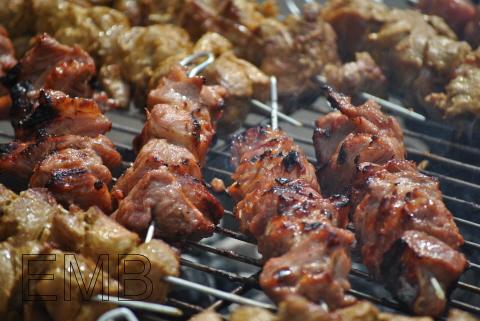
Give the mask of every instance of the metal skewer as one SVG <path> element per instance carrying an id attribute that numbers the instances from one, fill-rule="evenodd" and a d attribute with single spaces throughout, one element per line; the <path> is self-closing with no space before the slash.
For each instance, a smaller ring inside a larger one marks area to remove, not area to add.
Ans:
<path id="1" fill-rule="evenodd" d="M 120 307 L 122 308 L 117 308 L 109 311 L 100 316 L 97 320 L 98 321 L 112 321 L 117 319 L 118 318 L 122 318 L 128 321 L 139 321 L 138 318 L 134 315 L 132 311 L 126 308 Z"/>
<path id="2" fill-rule="evenodd" d="M 272 109 L 271 116 L 271 121 L 272 129 L 275 130 L 278 128 L 278 99 L 277 84 L 277 80 L 275 76 L 271 76 L 273 77 L 270 77 L 270 81 L 271 101 L 271 106 L 272 104 L 271 111 Z"/>

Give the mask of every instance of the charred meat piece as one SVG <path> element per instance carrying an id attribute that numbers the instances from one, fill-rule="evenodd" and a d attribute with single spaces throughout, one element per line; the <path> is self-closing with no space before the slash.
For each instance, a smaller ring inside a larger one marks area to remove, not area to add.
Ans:
<path id="1" fill-rule="evenodd" d="M 64 135 L 66 136 L 50 137 L 33 142 L 24 142 L 14 141 L 6 144 L 0 145 L 0 168 L 3 173 L 8 173 L 15 174 L 19 177 L 29 178 L 37 164 L 39 163 L 49 155 L 58 151 L 69 148 L 76 149 L 90 149 L 96 152 L 106 166 L 112 170 L 118 168 L 121 163 L 121 157 L 108 137 L 101 135 L 93 138 L 84 136 L 70 135 Z"/>
<path id="2" fill-rule="evenodd" d="M 108 187 L 112 179 L 111 172 L 103 163 L 101 158 L 91 149 L 86 149 L 80 150 L 67 148 L 50 155 L 37 165 L 30 179 L 30 186 L 35 187 L 46 187 L 55 197 L 59 202 L 68 207 L 71 204 L 78 204 L 82 209 L 87 209 L 91 206 L 97 206 L 107 213 L 112 211 L 112 207 L 110 193 Z"/>
<path id="3" fill-rule="evenodd" d="M 451 214 L 444 204 L 437 180 L 419 173 L 414 164 L 403 160 L 392 160 L 383 165 L 365 163 L 360 165 L 358 176 L 354 185 L 357 194 L 354 197 L 357 205 L 353 214 L 353 219 L 364 262 L 370 271 L 378 278 L 386 281 L 388 287 L 397 298 L 417 314 L 437 316 L 442 313 L 445 307 L 449 289 L 467 267 L 466 258 L 457 250 L 463 243 L 463 238 L 460 234 Z"/>
<path id="4" fill-rule="evenodd" d="M 172 173 L 180 175 L 188 175 L 200 180 L 202 179 L 201 171 L 195 156 L 184 147 L 172 144 L 163 139 L 151 139 L 140 151 L 134 163 L 120 178 L 113 189 L 112 193 L 119 201 L 128 195 L 128 194 L 138 181 L 150 171 L 165 167 Z"/>
<path id="5" fill-rule="evenodd" d="M 151 109 L 147 116 L 147 121 L 140 135 L 134 140 L 134 146 L 138 152 L 151 138 L 163 138 L 172 143 L 186 147 L 196 157 L 200 164 L 204 163 L 207 151 L 213 138 L 215 131 L 213 122 L 219 117 L 226 93 L 222 87 L 216 87 L 204 86 L 204 80 L 200 77 L 189 78 L 183 68 L 175 66 L 159 85 L 156 89 L 151 92 L 148 99 L 148 105 Z"/>
<path id="6" fill-rule="evenodd" d="M 157 236 L 172 240 L 178 239 L 182 240 L 188 238 L 196 239 L 211 235 L 214 229 L 214 225 L 223 214 L 223 209 L 218 201 L 213 197 L 199 180 L 189 176 L 177 176 L 171 173 L 166 168 L 162 167 L 147 173 L 141 178 L 125 198 L 119 203 L 119 208 L 114 214 L 114 218 L 123 225 L 132 230 L 139 232 L 145 232 L 153 219 L 156 223 L 155 232 Z"/>
<path id="7" fill-rule="evenodd" d="M 372 101 L 368 101 L 362 105 L 358 106 L 352 105 L 349 97 L 335 92 L 331 88 L 327 88 L 327 98 L 333 107 L 341 111 L 328 114 L 317 119 L 313 138 L 319 167 L 319 178 L 323 192 L 329 195 L 345 192 L 345 189 L 349 187 L 356 172 L 357 165 L 363 162 L 369 162 L 381 164 L 391 159 L 403 159 L 405 154 L 405 148 L 403 144 L 403 132 L 395 118 L 382 113 L 378 104 Z"/>
<path id="8" fill-rule="evenodd" d="M 234 138 L 232 152 L 232 161 L 237 167 L 232 177 L 235 181 L 229 188 L 229 193 L 240 202 L 235 206 L 234 213 L 240 223 L 241 229 L 257 239 L 259 250 L 266 262 L 260 278 L 260 285 L 272 299 L 278 302 L 293 294 L 302 295 L 315 302 L 322 301 L 334 309 L 353 302 L 345 293 L 350 287 L 347 277 L 350 269 L 350 260 L 349 251 L 354 239 L 353 234 L 344 229 L 347 219 L 342 202 L 325 199 L 320 194 L 313 167 L 308 161 L 302 150 L 282 131 L 263 127 L 255 127 Z"/>
<path id="9" fill-rule="evenodd" d="M 22 92 L 27 95 L 26 99 L 14 100 L 13 109 L 31 110 L 24 118 L 17 121 L 14 125 L 16 138 L 22 140 L 36 139 L 51 136 L 60 136 L 69 134 L 93 137 L 108 132 L 111 128 L 111 122 L 102 113 L 99 107 L 93 100 L 81 98 L 73 98 L 59 91 L 45 90 L 41 90 L 33 97 L 28 97 L 28 93 Z M 24 106 L 29 103 L 32 105 Z"/>
<path id="10" fill-rule="evenodd" d="M 32 47 L 19 62 L 19 65 L 10 73 L 8 81 L 13 83 L 22 82 L 28 82 L 32 85 L 34 90 L 45 89 L 51 89 L 61 91 L 70 96 L 87 98 L 92 96 L 93 91 L 89 83 L 96 73 L 95 63 L 91 57 L 83 50 L 79 46 L 69 47 L 61 44 L 47 34 L 41 34 L 36 37 Z"/>
<path id="11" fill-rule="evenodd" d="M 313 189 L 319 191 L 319 187 L 316 180 L 314 167 L 309 163 L 305 154 L 294 142 L 291 138 L 287 136 L 280 130 L 273 130 L 268 127 L 254 127 L 239 135 L 234 138 L 232 146 L 233 163 L 238 167 L 232 177 L 236 182 L 229 187 L 229 194 L 237 200 L 241 199 L 251 192 L 260 188 L 274 184 L 277 178 L 293 179 L 302 179 L 308 183 Z"/>
<path id="12" fill-rule="evenodd" d="M 350 287 L 348 280 L 348 275 L 351 265 L 349 249 L 354 240 L 354 235 L 345 230 L 334 228 L 327 225 L 323 227 L 319 227 L 317 231 L 311 233 L 300 243 L 282 256 L 271 259 L 266 263 L 260 276 L 260 284 L 270 297 L 278 302 L 293 294 L 298 294 L 314 302 L 324 302 L 333 309 L 351 304 L 354 300 L 344 294 Z"/>
<path id="13" fill-rule="evenodd" d="M 15 58 L 15 51 L 12 43 L 8 36 L 7 32 L 0 24 L 0 78 L 5 76 L 8 71 L 16 65 L 17 61 Z M 0 84 L 0 120 L 8 117 L 11 104 L 11 99 L 8 93 L 7 88 Z"/>

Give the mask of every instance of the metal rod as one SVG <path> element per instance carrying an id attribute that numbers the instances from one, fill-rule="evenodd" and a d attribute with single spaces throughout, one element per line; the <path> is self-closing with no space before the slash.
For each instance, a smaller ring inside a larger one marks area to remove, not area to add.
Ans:
<path id="1" fill-rule="evenodd" d="M 102 315 L 96 320 L 99 321 L 113 321 L 119 318 L 122 318 L 127 320 L 128 321 L 139 321 L 133 313 L 133 312 L 126 308 L 120 307 L 122 308 L 118 308 L 108 311 Z"/>
<path id="2" fill-rule="evenodd" d="M 108 302 L 133 309 L 139 309 L 145 311 L 167 315 L 174 316 L 182 316 L 183 312 L 176 308 L 154 303 L 139 301 L 130 300 L 125 298 L 118 298 L 113 296 L 109 296 L 107 300 L 105 300 L 103 295 L 97 295 L 92 298 L 93 301 L 98 302 Z"/>
<path id="3" fill-rule="evenodd" d="M 277 84 L 277 80 L 275 76 L 271 76 L 273 77 L 270 77 L 270 84 L 271 104 L 271 121 L 272 129 L 274 130 L 278 129 L 278 99 Z"/>
<path id="4" fill-rule="evenodd" d="M 164 280 L 177 286 L 183 287 L 196 290 L 203 293 L 207 294 L 226 300 L 236 303 L 241 304 L 253 306 L 271 310 L 276 310 L 276 307 L 270 304 L 264 303 L 254 300 L 250 299 L 234 294 L 226 292 L 206 286 L 188 281 L 180 278 L 168 276 Z"/>
<path id="5" fill-rule="evenodd" d="M 202 51 L 195 53 L 181 60 L 179 64 L 184 67 L 188 66 L 189 65 L 194 61 L 200 58 L 205 57 L 207 58 L 201 63 L 195 66 L 189 71 L 188 76 L 189 77 L 193 77 L 197 75 L 212 63 L 215 61 L 215 57 L 211 52 L 205 51 Z"/>
<path id="6" fill-rule="evenodd" d="M 281 112 L 277 112 L 279 118 L 297 127 L 300 127 L 305 126 L 301 122 Z M 266 104 L 258 100 L 252 98 L 251 102 L 253 105 L 266 112 L 270 113 L 272 112 L 272 108 Z"/>

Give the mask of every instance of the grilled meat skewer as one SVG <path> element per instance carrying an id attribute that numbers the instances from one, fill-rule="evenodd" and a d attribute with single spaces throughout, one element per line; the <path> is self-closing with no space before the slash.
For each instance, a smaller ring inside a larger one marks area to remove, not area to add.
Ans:
<path id="1" fill-rule="evenodd" d="M 467 261 L 459 248 L 464 242 L 450 212 L 444 204 L 437 180 L 420 173 L 414 164 L 404 159 L 403 133 L 395 120 L 382 114 L 377 104 L 371 101 L 357 107 L 352 105 L 349 98 L 335 92 L 331 88 L 327 88 L 326 93 L 331 105 L 340 111 L 321 116 L 316 123 L 318 127 L 314 135 L 314 144 L 320 166 L 319 178 L 325 191 L 329 193 L 346 193 L 351 199 L 351 214 L 364 262 L 368 269 L 377 279 L 382 280 L 397 299 L 416 314 L 438 316 L 445 310 L 449 290 L 467 267 Z M 333 183 L 327 180 L 340 177 L 340 180 Z M 364 144 L 356 143 L 363 140 Z"/>
<path id="2" fill-rule="evenodd" d="M 220 117 L 226 94 L 225 89 L 219 86 L 205 86 L 203 78 L 196 76 L 189 78 L 184 67 L 174 66 L 166 77 L 159 82 L 159 86 L 150 92 L 148 100 L 149 111 L 147 115 L 147 120 L 141 134 L 134 141 L 134 146 L 139 152 L 134 163 L 118 181 L 111 194 L 119 201 L 118 209 L 114 214 L 114 218 L 123 225 L 136 231 L 145 232 L 153 220 L 156 224 L 155 235 L 171 240 L 190 238 L 198 239 L 211 235 L 216 224 L 223 215 L 223 207 L 208 190 L 202 181 L 200 166 L 204 163 L 207 151 L 215 133 L 214 121 Z"/>
<path id="3" fill-rule="evenodd" d="M 6 30 L 0 25 L 0 78 L 4 77 L 9 70 L 14 67 L 17 63 L 15 56 L 15 50 Z M 2 85 L 0 83 L 0 119 L 6 119 L 10 113 L 11 99 L 7 89 Z"/>
<path id="4" fill-rule="evenodd" d="M 259 242 L 259 250 L 266 262 L 260 278 L 260 285 L 270 297 L 278 302 L 293 294 L 301 295 L 315 302 L 323 301 L 332 309 L 350 304 L 352 299 L 344 294 L 349 288 L 347 277 L 350 267 L 349 249 L 354 240 L 352 233 L 343 229 L 346 221 L 337 207 L 345 205 L 321 197 L 314 173 L 314 169 L 298 146 L 283 131 L 260 127 L 256 127 L 248 130 L 234 139 L 232 151 L 234 164 L 238 165 L 232 179 L 236 180 L 228 189 L 230 194 L 239 201 L 234 210 L 243 231 L 255 237 Z"/>

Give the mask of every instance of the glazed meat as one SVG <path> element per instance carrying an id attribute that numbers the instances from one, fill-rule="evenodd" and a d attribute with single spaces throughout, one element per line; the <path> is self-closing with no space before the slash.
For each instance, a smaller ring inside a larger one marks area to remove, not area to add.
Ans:
<path id="1" fill-rule="evenodd" d="M 152 138 L 163 138 L 172 143 L 186 147 L 196 157 L 200 164 L 204 163 L 207 151 L 213 138 L 215 131 L 213 123 L 221 112 L 226 92 L 222 87 L 215 87 L 203 86 L 203 81 L 201 77 L 189 78 L 181 67 L 176 66 L 156 89 L 149 94 L 148 105 L 152 109 L 147 115 L 147 120 L 141 134 L 134 140 L 134 146 L 137 151 Z"/>
<path id="2" fill-rule="evenodd" d="M 351 104 L 350 98 L 334 91 L 330 88 L 326 88 L 327 98 L 333 108 L 340 111 L 319 117 L 316 122 L 316 127 L 313 138 L 318 162 L 318 173 L 322 191 L 328 195 L 343 193 L 349 187 L 356 172 L 357 165 L 363 162 L 383 163 L 391 159 L 403 159 L 405 154 L 405 148 L 403 144 L 403 133 L 397 121 L 392 117 L 382 113 L 378 104 L 372 101 L 368 101 L 358 107 Z"/>
<path id="3" fill-rule="evenodd" d="M 330 0 L 323 12 L 324 19 L 332 25 L 339 38 L 339 46 L 341 51 L 346 59 L 352 59 L 356 52 L 367 51 L 379 65 L 388 78 L 390 88 L 403 96 L 407 103 L 420 108 L 434 118 L 439 118 L 450 115 L 443 113 L 449 108 L 440 109 L 430 104 L 425 98 L 431 93 L 441 91 L 454 75 L 457 68 L 467 57 L 471 52 L 470 46 L 465 42 L 458 41 L 453 31 L 439 17 L 424 15 L 414 10 L 391 9 L 384 5 L 371 1 L 345 0 Z M 465 117 L 470 111 L 465 110 L 460 113 Z"/>
<path id="4" fill-rule="evenodd" d="M 350 267 L 349 249 L 354 239 L 353 234 L 343 229 L 347 222 L 346 212 L 341 208 L 345 205 L 338 201 L 325 199 L 320 194 L 313 167 L 308 161 L 302 150 L 288 137 L 281 131 L 263 127 L 255 127 L 234 138 L 232 148 L 232 161 L 237 168 L 232 176 L 234 183 L 227 189 L 234 199 L 239 200 L 233 211 L 240 224 L 241 230 L 255 237 L 258 242 L 258 249 L 266 262 L 259 279 L 263 290 L 277 303 L 292 294 L 304 295 L 308 300 L 325 302 L 330 308 L 337 308 L 350 304 L 353 300 L 344 294 L 350 287 L 347 277 Z"/>
<path id="5" fill-rule="evenodd" d="M 197 239 L 213 234 L 214 225 L 223 215 L 223 209 L 218 201 L 212 196 L 201 182 L 191 176 L 177 176 L 171 173 L 164 166 L 146 173 L 136 184 L 125 198 L 119 203 L 119 208 L 114 214 L 114 218 L 123 225 L 132 230 L 140 232 L 145 232 L 153 219 L 156 224 L 155 234 L 160 237 L 172 240 L 190 238 Z"/>
<path id="6" fill-rule="evenodd" d="M 68 148 L 81 150 L 82 149 L 91 149 L 101 158 L 103 163 L 111 170 L 118 168 L 121 163 L 121 156 L 115 149 L 112 142 L 106 136 L 100 135 L 93 138 L 84 136 L 70 135 L 55 137 L 48 137 L 35 142 L 24 142 L 14 141 L 6 144 L 0 145 L 0 170 L 4 173 L 9 173 L 14 174 L 18 177 L 29 178 L 37 164 L 51 154 Z"/>
<path id="7" fill-rule="evenodd" d="M 235 182 L 229 188 L 229 193 L 234 199 L 239 200 L 243 198 L 249 193 L 266 186 L 274 185 L 276 178 L 283 178 L 292 180 L 297 179 L 301 179 L 308 183 L 314 190 L 319 191 L 319 187 L 315 175 L 315 169 L 308 161 L 303 151 L 296 145 L 292 139 L 279 130 L 273 130 L 267 127 L 255 127 L 233 138 L 232 148 L 233 162 L 238 167 L 232 177 Z"/>
<path id="8" fill-rule="evenodd" d="M 61 91 L 73 97 L 82 97 L 87 98 L 92 96 L 93 91 L 89 83 L 96 73 L 95 65 L 93 59 L 84 51 L 79 46 L 69 47 L 61 44 L 46 34 L 41 34 L 34 38 L 34 44 L 19 62 L 18 66 L 9 76 L 9 81 L 14 83 L 21 82 L 29 82 L 35 90 L 44 89 L 51 89 Z"/>
<path id="9" fill-rule="evenodd" d="M 41 89 L 33 98 L 24 91 L 19 92 L 19 97 L 13 94 L 13 108 L 15 112 L 19 111 L 19 114 L 26 114 L 24 118 L 14 123 L 15 133 L 16 138 L 22 140 L 37 139 L 42 137 L 55 136 L 60 136 L 68 134 L 95 137 L 100 134 L 104 134 L 111 129 L 111 122 L 102 113 L 99 107 L 93 100 L 80 98 L 73 98 L 59 91 L 45 90 Z M 28 95 L 22 99 L 21 95 Z"/>
<path id="10" fill-rule="evenodd" d="M 419 173 L 414 163 L 402 160 L 392 160 L 383 165 L 367 163 L 361 164 L 355 186 L 358 193 L 355 197 L 357 206 L 353 214 L 353 219 L 365 264 L 376 277 L 385 280 L 389 288 L 398 299 L 418 314 L 436 316 L 444 311 L 446 303 L 446 296 L 451 286 L 460 276 L 467 267 L 466 258 L 457 250 L 464 242 L 454 222 L 453 217 L 444 204 L 437 180 Z"/>
<path id="11" fill-rule="evenodd" d="M 15 58 L 15 51 L 12 43 L 8 36 L 7 32 L 0 24 L 0 78 L 5 76 L 8 70 L 9 70 L 15 66 L 17 62 Z M 11 99 L 8 93 L 7 88 L 0 84 L 0 120 L 8 117 L 11 104 Z"/>
<path id="12" fill-rule="evenodd" d="M 111 172 L 103 163 L 101 158 L 91 149 L 86 149 L 80 150 L 67 148 L 57 152 L 48 156 L 38 164 L 34 170 L 29 183 L 31 187 L 46 187 L 55 197 L 59 202 L 68 207 L 71 204 L 76 204 L 82 208 L 87 209 L 91 206 L 97 206 L 107 213 L 112 211 L 110 193 L 108 187 L 112 179 Z"/>
<path id="13" fill-rule="evenodd" d="M 165 167 L 171 172 L 180 175 L 188 175 L 201 181 L 202 177 L 201 171 L 195 156 L 182 146 L 171 144 L 163 139 L 151 139 L 141 150 L 132 166 L 119 178 L 112 192 L 115 198 L 119 200 L 124 198 L 141 178 L 151 171 Z"/>

